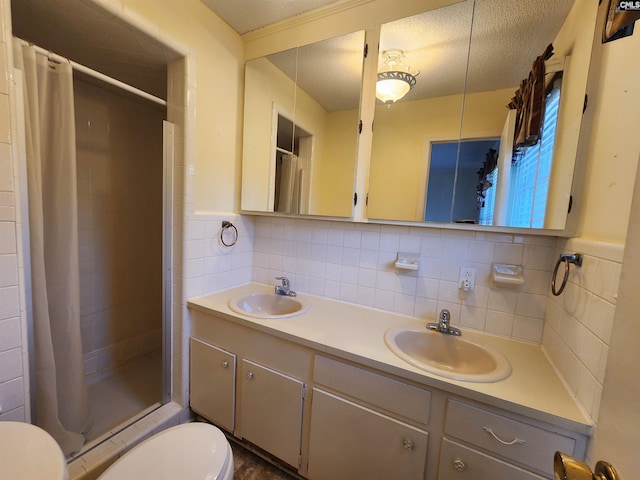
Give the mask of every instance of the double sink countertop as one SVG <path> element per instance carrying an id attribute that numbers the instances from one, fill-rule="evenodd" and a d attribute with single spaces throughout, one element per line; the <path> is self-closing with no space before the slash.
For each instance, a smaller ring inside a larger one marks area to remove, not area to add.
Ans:
<path id="1" fill-rule="evenodd" d="M 228 307 L 229 300 L 256 293 L 273 293 L 274 286 L 253 283 L 188 300 L 189 308 L 216 316 L 333 356 L 432 387 L 545 422 L 585 435 L 592 435 L 593 424 L 577 403 L 540 347 L 533 344 L 462 329 L 463 337 L 467 335 L 490 345 L 502 352 L 511 361 L 512 373 L 508 378 L 494 383 L 480 383 L 454 380 L 424 371 L 399 358 L 385 345 L 384 332 L 392 326 L 423 327 L 434 319 L 420 320 L 416 318 L 299 292 L 297 298 L 310 305 L 307 311 L 297 316 L 273 319 L 262 319 L 236 313 Z"/>

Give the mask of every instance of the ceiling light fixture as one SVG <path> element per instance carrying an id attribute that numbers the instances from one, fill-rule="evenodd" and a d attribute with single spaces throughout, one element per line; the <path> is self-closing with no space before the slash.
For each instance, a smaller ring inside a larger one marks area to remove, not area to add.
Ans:
<path id="1" fill-rule="evenodd" d="M 384 63 L 379 67 L 377 75 L 376 92 L 376 97 L 386 104 L 390 105 L 405 96 L 416 84 L 416 78 L 419 74 L 419 71 L 414 74 L 410 73 L 410 67 L 403 63 L 404 55 L 403 50 L 395 49 L 390 49 L 382 52 Z"/>

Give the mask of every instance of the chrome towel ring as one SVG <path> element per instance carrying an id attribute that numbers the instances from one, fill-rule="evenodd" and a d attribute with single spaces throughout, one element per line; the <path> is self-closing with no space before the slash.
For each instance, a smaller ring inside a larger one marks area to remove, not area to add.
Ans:
<path id="1" fill-rule="evenodd" d="M 220 243 L 225 246 L 228 247 L 234 246 L 238 239 L 238 231 L 236 227 L 232 223 L 228 221 L 222 221 L 222 227 L 220 231 Z M 224 235 L 226 230 L 231 230 L 231 239 L 226 239 Z"/>
<path id="2" fill-rule="evenodd" d="M 570 267 L 570 264 L 574 264 L 579 267 L 582 265 L 583 255 L 577 253 L 573 254 L 561 254 L 555 266 L 553 273 L 551 282 L 551 286 L 552 292 L 554 296 L 559 296 L 563 291 L 566 286 L 568 279 Z M 556 291 L 556 281 L 559 267 L 563 262 L 565 266 L 565 269 L 563 279 L 560 288 Z"/>

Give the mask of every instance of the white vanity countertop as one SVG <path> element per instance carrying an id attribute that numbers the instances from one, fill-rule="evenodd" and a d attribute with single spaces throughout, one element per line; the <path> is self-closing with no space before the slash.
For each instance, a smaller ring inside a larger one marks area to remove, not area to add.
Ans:
<path id="1" fill-rule="evenodd" d="M 389 327 L 398 325 L 419 326 L 433 320 L 419 320 L 415 318 L 298 292 L 298 299 L 310 303 L 310 308 L 304 313 L 295 317 L 276 319 L 259 319 L 234 313 L 228 306 L 229 299 L 258 292 L 273 293 L 273 286 L 261 284 L 248 284 L 239 287 L 189 300 L 188 307 L 214 315 L 326 353 L 430 386 L 562 427 L 586 435 L 592 435 L 592 423 L 577 404 L 539 346 L 462 329 L 464 335 L 475 337 L 497 348 L 510 360 L 513 371 L 507 379 L 493 383 L 481 383 L 457 381 L 423 371 L 402 360 L 389 350 L 384 341 L 384 333 Z"/>

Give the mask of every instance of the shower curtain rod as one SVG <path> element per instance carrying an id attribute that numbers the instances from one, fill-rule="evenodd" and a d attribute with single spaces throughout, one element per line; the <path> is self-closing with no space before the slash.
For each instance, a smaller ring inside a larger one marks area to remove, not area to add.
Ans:
<path id="1" fill-rule="evenodd" d="M 34 48 L 37 53 L 46 56 L 51 60 L 59 63 L 68 62 L 70 63 L 73 69 L 129 92 L 133 93 L 146 99 L 163 106 L 167 105 L 166 100 L 157 97 L 137 88 L 80 64 L 26 41 L 15 37 L 24 45 L 28 45 Z"/>

